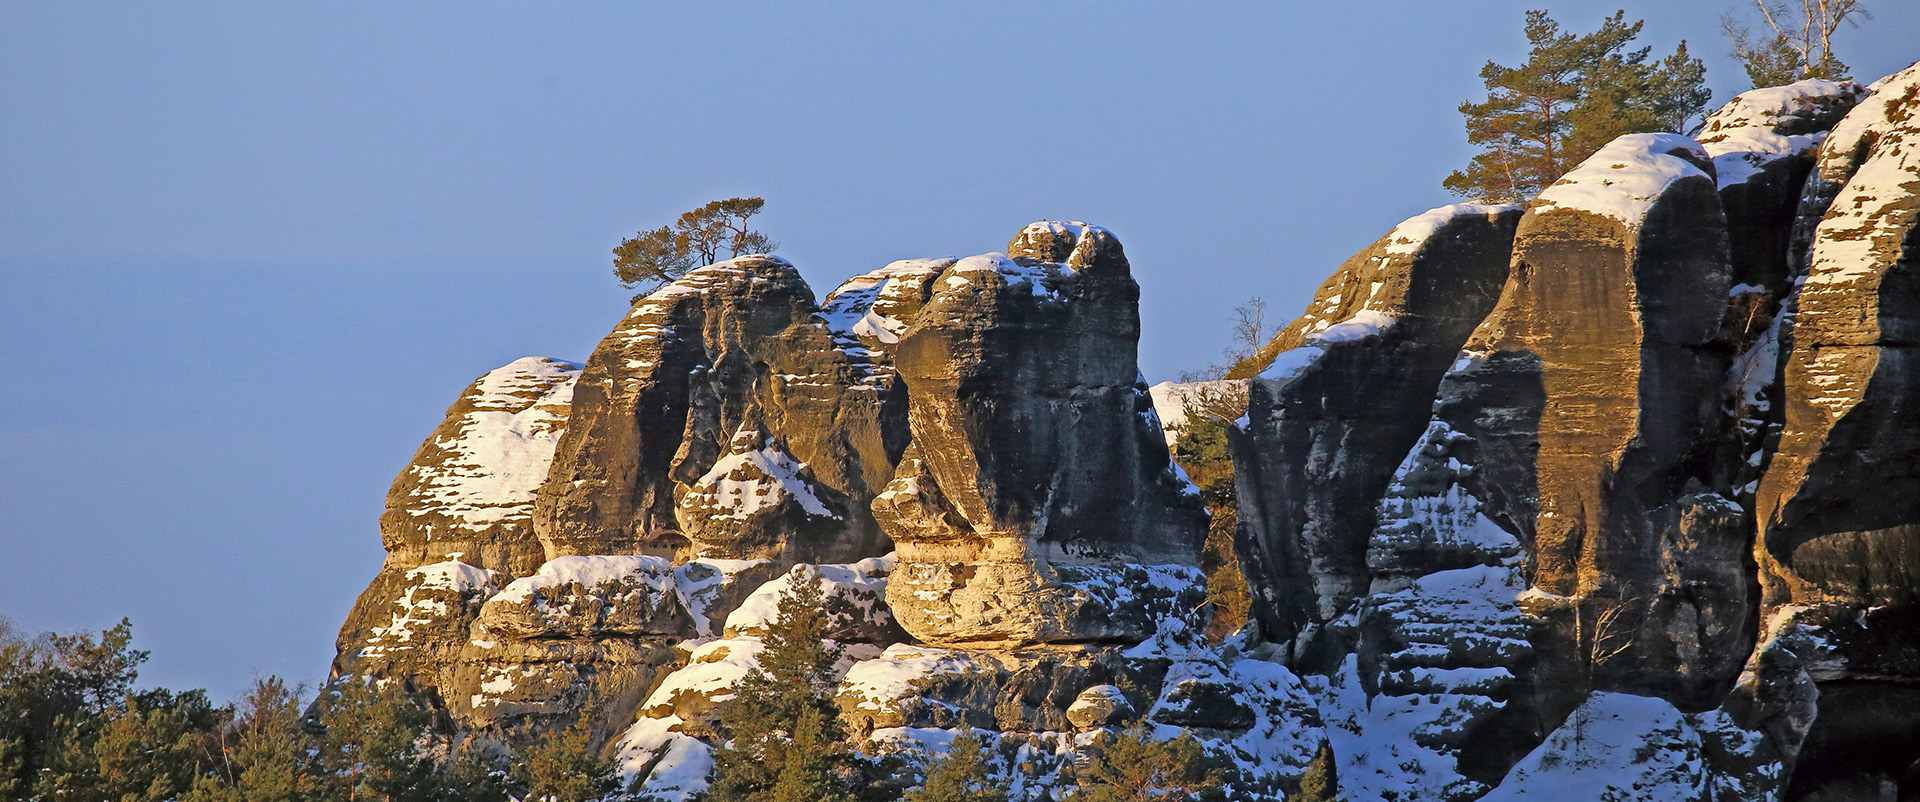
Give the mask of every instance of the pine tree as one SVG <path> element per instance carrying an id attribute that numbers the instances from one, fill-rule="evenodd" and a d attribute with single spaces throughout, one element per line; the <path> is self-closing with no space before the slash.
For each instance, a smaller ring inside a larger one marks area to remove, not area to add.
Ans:
<path id="1" fill-rule="evenodd" d="M 1302 776 L 1297 793 L 1289 796 L 1290 802 L 1339 802 L 1337 770 L 1330 745 L 1323 742 Z"/>
<path id="2" fill-rule="evenodd" d="M 683 213 L 673 224 L 637 233 L 634 237 L 623 240 L 614 250 L 614 273 L 624 286 L 648 289 L 676 279 L 690 269 L 717 261 L 723 251 L 734 257 L 752 253 L 772 253 L 779 245 L 765 234 L 747 227 L 747 220 L 761 211 L 765 203 L 760 197 L 715 200 L 697 209 Z"/>
<path id="3" fill-rule="evenodd" d="M 1488 62 L 1480 73 L 1489 92 L 1486 101 L 1462 103 L 1469 142 L 1481 148 L 1466 170 L 1453 172 L 1442 184 L 1459 195 L 1509 201 L 1529 199 L 1618 135 L 1629 133 L 1684 130 L 1693 118 L 1703 113 L 1710 94 L 1704 85 L 1704 64 L 1689 55 L 1684 40 L 1671 56 L 1649 63 L 1650 49 L 1624 50 L 1639 35 L 1643 22 L 1625 23 L 1623 11 L 1605 19 L 1598 30 L 1584 35 L 1564 32 L 1545 10 L 1527 11 L 1525 33 L 1530 45 L 1529 58 L 1517 68 Z"/>
<path id="4" fill-rule="evenodd" d="M 735 688 L 735 696 L 722 709 L 721 728 L 732 737 L 729 745 L 714 751 L 715 768 L 708 788 L 699 798 L 713 802 L 829 802 L 852 799 L 849 788 L 855 785 L 863 766 L 850 749 L 832 695 L 837 651 L 826 638 L 828 626 L 823 593 L 818 582 L 798 583 L 780 600 L 775 621 L 764 636 L 758 664 Z"/>
<path id="5" fill-rule="evenodd" d="M 1090 762 L 1076 802 L 1186 802 L 1217 798 L 1222 790 L 1220 772 L 1211 766 L 1199 742 L 1188 731 L 1170 742 L 1155 739 L 1148 724 L 1143 720 L 1106 743 Z"/>
<path id="6" fill-rule="evenodd" d="M 183 802 L 302 802 L 316 798 L 325 788 L 314 761 L 315 741 L 301 723 L 303 703 L 300 688 L 290 688 L 279 677 L 258 678 L 239 701 L 238 710 L 226 738 L 221 742 L 222 754 L 213 774 L 203 777 Z"/>
<path id="7" fill-rule="evenodd" d="M 7 627 L 0 627 L 0 650 L 11 662 L 0 670 L 0 729 L 0 751 L 12 776 L 4 780 L 8 799 L 107 799 L 135 802 L 173 800 L 189 791 L 217 760 L 219 731 L 226 721 L 227 711 L 213 707 L 203 691 L 134 690 L 139 665 L 147 659 L 147 652 L 131 648 L 131 625 L 125 620 L 98 634 L 51 635 L 28 644 Z"/>
<path id="8" fill-rule="evenodd" d="M 323 699 L 321 721 L 325 731 L 318 746 L 318 758 L 330 777 L 333 798 L 387 802 L 429 802 L 440 792 L 438 764 L 433 755 L 430 730 L 433 719 L 431 709 L 397 680 L 380 680 L 355 676 L 340 679 Z"/>
<path id="9" fill-rule="evenodd" d="M 539 739 L 526 750 L 521 761 L 514 766 L 512 773 L 519 786 L 524 789 L 523 798 L 531 802 L 588 802 L 604 798 L 619 788 L 616 762 L 592 749 L 591 708 L 582 711 L 578 720 L 567 728 Z"/>
<path id="10" fill-rule="evenodd" d="M 920 786 L 907 793 L 902 802 L 1007 802 L 1010 794 L 1006 784 L 993 775 L 983 739 L 971 729 L 962 732 L 954 740 L 945 756 L 928 762 L 924 768 L 925 778 Z"/>

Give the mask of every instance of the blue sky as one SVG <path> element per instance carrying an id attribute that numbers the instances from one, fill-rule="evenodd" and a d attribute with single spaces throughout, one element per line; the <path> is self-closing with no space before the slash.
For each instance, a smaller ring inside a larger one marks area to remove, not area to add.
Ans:
<path id="1" fill-rule="evenodd" d="M 1032 219 L 1080 219 L 1110 227 L 1125 243 L 1143 290 L 1142 369 L 1155 381 L 1218 358 L 1233 303 L 1258 295 L 1284 320 L 1340 261 L 1406 217 L 1451 201 L 1438 181 L 1469 157 L 1455 106 L 1480 96 L 1479 65 L 1520 59 L 1522 2 L 1128 3 L 673 4 L 0 4 L 0 342 L 15 362 L 0 378 L 0 612 L 30 630 L 100 629 L 127 615 L 152 658 L 145 680 L 229 696 L 259 672 L 313 682 L 323 675 L 337 625 L 382 558 L 375 524 L 387 485 L 470 379 L 524 354 L 582 360 L 626 308 L 607 253 L 620 238 L 713 198 L 760 194 L 770 201 L 761 222 L 822 295 L 839 280 L 899 258 L 992 252 Z M 1684 36 L 1708 62 L 1717 104 L 1745 86 L 1717 31 L 1728 3 L 1624 3 L 1659 54 Z M 1879 77 L 1919 58 L 1920 4 L 1879 0 L 1876 20 L 1838 40 L 1858 76 Z M 1585 31 L 1622 3 L 1547 3 L 1568 27 Z"/>

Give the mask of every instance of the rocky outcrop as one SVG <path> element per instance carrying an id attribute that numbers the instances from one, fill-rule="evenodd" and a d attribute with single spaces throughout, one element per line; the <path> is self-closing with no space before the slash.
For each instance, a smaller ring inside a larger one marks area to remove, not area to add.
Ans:
<path id="1" fill-rule="evenodd" d="M 565 429 L 578 365 L 530 356 L 483 375 L 466 388 L 392 484 L 380 522 L 381 537 L 388 553 L 383 568 L 357 602 L 341 630 L 335 671 L 406 677 L 436 688 L 463 643 L 481 601 L 512 578 L 530 573 L 544 560 L 531 524 L 535 491 L 544 480 L 558 440 Z"/>
<path id="2" fill-rule="evenodd" d="M 1710 159 L 1694 141 L 1674 135 L 1632 135 L 1616 140 L 1540 195 L 1516 234 L 1512 281 L 1471 348 L 1535 358 L 1542 393 L 1533 470 L 1539 510 L 1520 534 L 1534 561 L 1528 611 L 1554 622 L 1553 663 L 1606 674 L 1592 682 L 1662 695 L 1695 710 L 1716 704 L 1739 671 L 1753 630 L 1751 576 L 1740 556 L 1747 541 L 1744 514 L 1717 482 L 1713 461 L 1725 423 L 1721 391 L 1732 351 L 1721 335 L 1729 278 L 1728 240 Z"/>
<path id="3" fill-rule="evenodd" d="M 471 742 L 507 749 L 581 716 L 643 793 L 681 800 L 703 788 L 734 686 L 754 669 L 781 602 L 805 584 L 821 587 L 842 719 L 866 754 L 925 758 L 971 727 L 1017 798 L 1069 798 L 1084 786 L 1089 759 L 1122 727 L 1196 738 L 1236 801 L 1294 795 L 1310 760 L 1327 750 L 1346 798 L 1434 802 L 1538 798 L 1823 800 L 1920 796 L 1920 612 L 1920 441 L 1908 421 L 1920 321 L 1910 285 L 1920 218 L 1920 65 L 1873 87 L 1818 80 L 1744 94 L 1709 118 L 1699 141 L 1664 133 L 1618 138 L 1524 208 L 1460 205 L 1414 217 L 1342 265 L 1303 314 L 1229 381 L 1147 386 L 1136 366 L 1139 290 L 1117 238 L 1088 224 L 1045 222 L 1025 227 L 1001 254 L 897 262 L 847 281 L 818 303 L 791 264 L 753 255 L 697 269 L 638 302 L 583 367 L 525 359 L 477 380 L 395 483 L 381 527 L 390 557 L 342 630 L 338 670 L 400 678 L 437 694 Z M 1209 518 L 1167 451 L 1190 412 L 1227 421 L 1236 492 L 1208 485 L 1253 597 L 1253 626 L 1213 614 L 1235 561 L 1198 559 Z"/>
<path id="4" fill-rule="evenodd" d="M 1008 253 L 962 258 L 944 269 L 913 323 L 901 335 L 893 356 L 912 398 L 907 414 L 915 445 L 892 482 L 874 502 L 874 511 L 899 549 L 899 565 L 889 584 L 890 601 L 907 632 L 928 644 L 1138 641 L 1152 633 L 1133 624 L 1143 618 L 1107 606 L 1121 598 L 1108 590 L 1114 566 L 1126 563 L 1197 564 L 1207 520 L 1197 496 L 1175 473 L 1137 365 L 1138 291 L 1119 241 L 1103 229 L 1079 224 L 1044 223 L 1028 226 L 1009 244 Z"/>
<path id="5" fill-rule="evenodd" d="M 1731 281 L 1740 294 L 1765 293 L 1764 298 L 1746 299 L 1734 309 L 1743 318 L 1734 322 L 1756 335 L 1787 291 L 1791 276 L 1789 250 L 1800 194 L 1818 145 L 1838 122 L 1867 92 L 1855 82 L 1809 79 L 1788 85 L 1747 91 L 1706 118 L 1696 139 L 1712 160 L 1729 233 Z"/>
<path id="6" fill-rule="evenodd" d="M 899 407 L 905 400 L 876 352 L 853 333 L 834 330 L 794 267 L 777 257 L 748 256 L 700 268 L 640 300 L 588 360 L 576 392 L 573 417 L 536 504 L 536 530 L 549 555 L 643 553 L 682 558 L 693 555 L 771 558 L 785 563 L 855 558 L 885 551 L 884 541 L 865 507 L 885 479 L 905 442 Z M 736 466 L 733 460 L 714 474 L 741 434 L 776 438 L 781 478 L 758 477 L 763 488 L 787 486 L 789 498 L 817 500 L 796 513 L 743 496 L 711 493 Z M 844 297 L 834 319 L 842 319 L 860 305 Z M 705 523 L 716 512 L 739 519 L 733 524 Z M 720 510 L 711 505 L 723 498 L 745 506 Z"/>
<path id="7" fill-rule="evenodd" d="M 1245 422 L 1231 432 L 1240 515 L 1239 553 L 1253 592 L 1254 614 L 1267 638 L 1292 645 L 1293 659 L 1332 661 L 1343 647 L 1325 641 L 1325 625 L 1347 611 L 1368 590 L 1367 548 L 1375 523 L 1375 506 L 1399 463 L 1420 435 L 1438 383 L 1469 334 L 1492 307 L 1504 279 L 1519 208 L 1463 205 L 1439 208 L 1406 222 L 1348 261 L 1321 288 L 1308 312 L 1276 337 L 1272 364 L 1249 384 Z"/>
<path id="8" fill-rule="evenodd" d="M 1920 584 L 1920 504 L 1914 497 L 1920 486 L 1920 441 L 1912 432 L 1910 408 L 1920 384 L 1915 372 L 1917 320 L 1912 288 L 1920 219 L 1920 66 L 1890 77 L 1839 124 L 1823 146 L 1803 206 L 1814 225 L 1790 336 L 1784 343 L 1784 428 L 1756 498 L 1760 537 L 1756 550 L 1768 609 L 1782 620 L 1775 640 L 1801 630 L 1827 648 L 1825 665 L 1803 669 L 1818 691 L 1819 715 L 1771 719 L 1795 723 L 1780 740 L 1798 755 L 1793 794 L 1840 793 L 1862 776 L 1898 782 L 1919 755 L 1908 740 L 1886 736 L 1920 728 L 1906 685 L 1920 678 L 1920 645 L 1911 636 Z M 1843 697 L 1847 708 L 1879 711 L 1872 715 L 1847 712 L 1834 697 Z"/>

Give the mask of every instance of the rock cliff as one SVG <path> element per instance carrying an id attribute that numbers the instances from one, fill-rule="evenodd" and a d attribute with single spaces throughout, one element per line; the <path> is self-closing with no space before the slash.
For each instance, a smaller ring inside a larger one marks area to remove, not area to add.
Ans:
<path id="1" fill-rule="evenodd" d="M 637 302 L 583 365 L 523 359 L 476 380 L 395 481 L 380 528 L 390 556 L 343 626 L 336 670 L 399 678 L 437 696 L 462 729 L 502 749 L 591 713 L 595 740 L 646 793 L 681 800 L 703 788 L 731 687 L 753 669 L 779 600 L 805 582 L 823 589 L 843 721 L 867 754 L 935 754 L 972 727 L 1019 799 L 1066 799 L 1112 730 L 1140 723 L 1161 738 L 1191 732 L 1218 765 L 1229 799 L 1282 799 L 1326 747 L 1347 799 L 1827 800 L 1920 798 L 1920 540 L 1920 437 L 1914 436 L 1920 320 L 1910 280 L 1920 239 L 1920 65 L 1871 86 L 1815 80 L 1743 94 L 1708 118 L 1697 138 L 1649 133 L 1618 138 L 1524 206 L 1452 205 L 1409 219 L 1341 265 L 1298 317 L 1229 382 L 1148 387 L 1137 367 L 1139 288 L 1118 238 L 1095 225 L 1048 221 L 1027 226 L 998 254 L 899 261 L 848 280 L 820 300 L 784 259 L 751 255 L 696 269 Z M 1192 399 L 1245 412 L 1230 426 L 1237 561 L 1201 561 L 1208 513 L 1167 450 L 1189 431 Z M 1208 628 L 1222 572 L 1237 572 L 1253 599 L 1250 625 L 1234 634 Z"/>

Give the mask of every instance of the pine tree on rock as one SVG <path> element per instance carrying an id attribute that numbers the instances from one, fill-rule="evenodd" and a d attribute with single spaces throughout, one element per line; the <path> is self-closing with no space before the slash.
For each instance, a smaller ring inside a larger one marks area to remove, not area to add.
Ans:
<path id="1" fill-rule="evenodd" d="M 1337 770 L 1330 745 L 1323 743 L 1303 774 L 1298 791 L 1287 798 L 1295 802 L 1339 802 Z"/>
<path id="2" fill-rule="evenodd" d="M 1006 784 L 993 775 L 984 741 L 976 732 L 969 729 L 957 735 L 945 756 L 929 762 L 925 768 L 925 778 L 920 786 L 908 792 L 902 802 L 1007 802 L 1010 794 Z"/>
<path id="3" fill-rule="evenodd" d="M 1650 48 L 1624 49 L 1639 35 L 1643 22 L 1625 23 L 1623 11 L 1607 18 L 1595 32 L 1583 35 L 1566 32 L 1544 10 L 1527 11 L 1525 33 L 1531 47 L 1526 61 L 1515 68 L 1488 62 L 1480 72 L 1489 94 L 1485 102 L 1461 104 L 1469 141 L 1481 149 L 1466 170 L 1453 172 L 1442 184 L 1459 195 L 1502 201 L 1521 201 L 1532 197 L 1614 138 L 1627 133 L 1684 131 L 1693 118 L 1703 113 L 1710 94 L 1704 85 L 1704 63 L 1689 55 L 1684 40 L 1672 55 L 1649 63 Z"/>
<path id="4" fill-rule="evenodd" d="M 1083 777 L 1081 793 L 1071 798 L 1077 802 L 1194 802 L 1219 798 L 1223 792 L 1220 772 L 1211 766 L 1202 746 L 1188 731 L 1173 740 L 1162 741 L 1155 738 L 1149 725 L 1143 720 L 1108 741 L 1090 761 Z"/>
<path id="5" fill-rule="evenodd" d="M 779 245 L 765 234 L 748 227 L 747 220 L 761 211 L 766 202 L 759 197 L 714 200 L 698 209 L 683 213 L 673 224 L 637 233 L 634 237 L 625 239 L 614 250 L 614 272 L 624 287 L 642 286 L 644 292 L 680 277 L 689 269 L 718 261 L 724 252 L 733 257 L 754 253 L 772 253 Z"/>
<path id="6" fill-rule="evenodd" d="M 838 653 L 826 638 L 828 624 L 821 587 L 815 583 L 798 583 L 780 600 L 775 620 L 763 638 L 758 666 L 735 686 L 735 695 L 721 711 L 721 729 L 731 737 L 730 745 L 713 751 L 715 766 L 708 789 L 698 798 L 712 802 L 831 802 L 855 798 L 851 792 L 860 778 L 860 759 L 850 750 L 832 695 L 835 684 L 833 669 Z"/>

